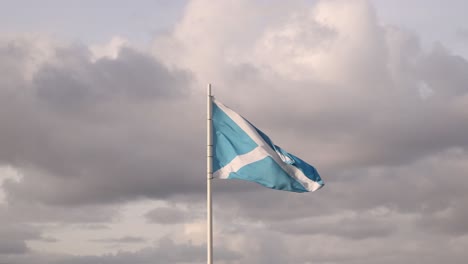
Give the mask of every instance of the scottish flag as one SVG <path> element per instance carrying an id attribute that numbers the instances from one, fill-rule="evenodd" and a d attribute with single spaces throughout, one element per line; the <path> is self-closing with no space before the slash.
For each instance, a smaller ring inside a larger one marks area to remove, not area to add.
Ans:
<path id="1" fill-rule="evenodd" d="M 315 168 L 297 157 L 287 152 L 281 148 L 273 144 L 269 137 L 259 130 L 248 121 L 232 110 L 213 98 L 212 104 L 213 134 L 213 177 L 224 179 L 240 179 L 255 182 L 269 188 L 294 192 L 311 192 L 320 189 L 324 184 Z"/>

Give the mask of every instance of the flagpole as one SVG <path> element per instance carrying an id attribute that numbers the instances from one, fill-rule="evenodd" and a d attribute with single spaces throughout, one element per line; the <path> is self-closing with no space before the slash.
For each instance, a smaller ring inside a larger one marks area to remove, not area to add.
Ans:
<path id="1" fill-rule="evenodd" d="M 207 264 L 213 264 L 213 248 L 212 241 L 213 243 L 212 224 L 212 212 L 211 181 L 213 177 L 212 164 L 213 151 L 212 122 L 212 105 L 211 84 L 208 84 L 207 89 Z"/>

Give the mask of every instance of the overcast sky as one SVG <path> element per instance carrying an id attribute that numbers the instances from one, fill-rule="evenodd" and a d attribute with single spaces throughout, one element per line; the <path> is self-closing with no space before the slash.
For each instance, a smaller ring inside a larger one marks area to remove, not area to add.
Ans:
<path id="1" fill-rule="evenodd" d="M 214 215 L 215 263 L 233 264 L 256 263 L 390 264 L 397 263 L 465 263 L 468 256 L 468 44 L 467 2 L 462 0 L 424 0 L 222 1 L 197 0 L 157 1 L 76 1 L 72 0 L 0 1 L 0 264 L 90 264 L 205 263 L 205 170 L 205 96 L 206 83 L 211 82 L 216 97 L 247 118 L 271 137 L 275 143 L 314 165 L 326 183 L 324 188 L 314 193 L 299 194 L 270 190 L 253 183 L 224 180 L 214 181 Z"/>

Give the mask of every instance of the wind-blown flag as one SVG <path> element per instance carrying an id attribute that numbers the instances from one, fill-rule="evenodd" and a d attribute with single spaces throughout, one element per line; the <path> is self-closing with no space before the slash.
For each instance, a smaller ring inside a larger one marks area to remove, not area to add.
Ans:
<path id="1" fill-rule="evenodd" d="M 311 192 L 320 189 L 324 184 L 316 169 L 302 160 L 279 147 L 273 144 L 269 137 L 262 132 L 241 116 L 215 99 L 213 98 L 212 102 L 213 140 L 213 177 L 224 179 L 239 179 L 256 182 L 268 188 L 294 192 Z"/>

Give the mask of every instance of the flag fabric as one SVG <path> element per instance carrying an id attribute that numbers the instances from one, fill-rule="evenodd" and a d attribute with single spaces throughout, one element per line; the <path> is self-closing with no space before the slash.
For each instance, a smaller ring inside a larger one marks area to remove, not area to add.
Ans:
<path id="1" fill-rule="evenodd" d="M 299 158 L 287 152 L 281 148 L 273 144 L 269 137 L 241 116 L 229 108 L 213 98 L 212 103 L 213 139 L 213 177 L 224 179 L 240 179 L 255 182 L 269 188 L 294 192 L 311 192 L 319 189 L 325 185 L 316 169 Z"/>

